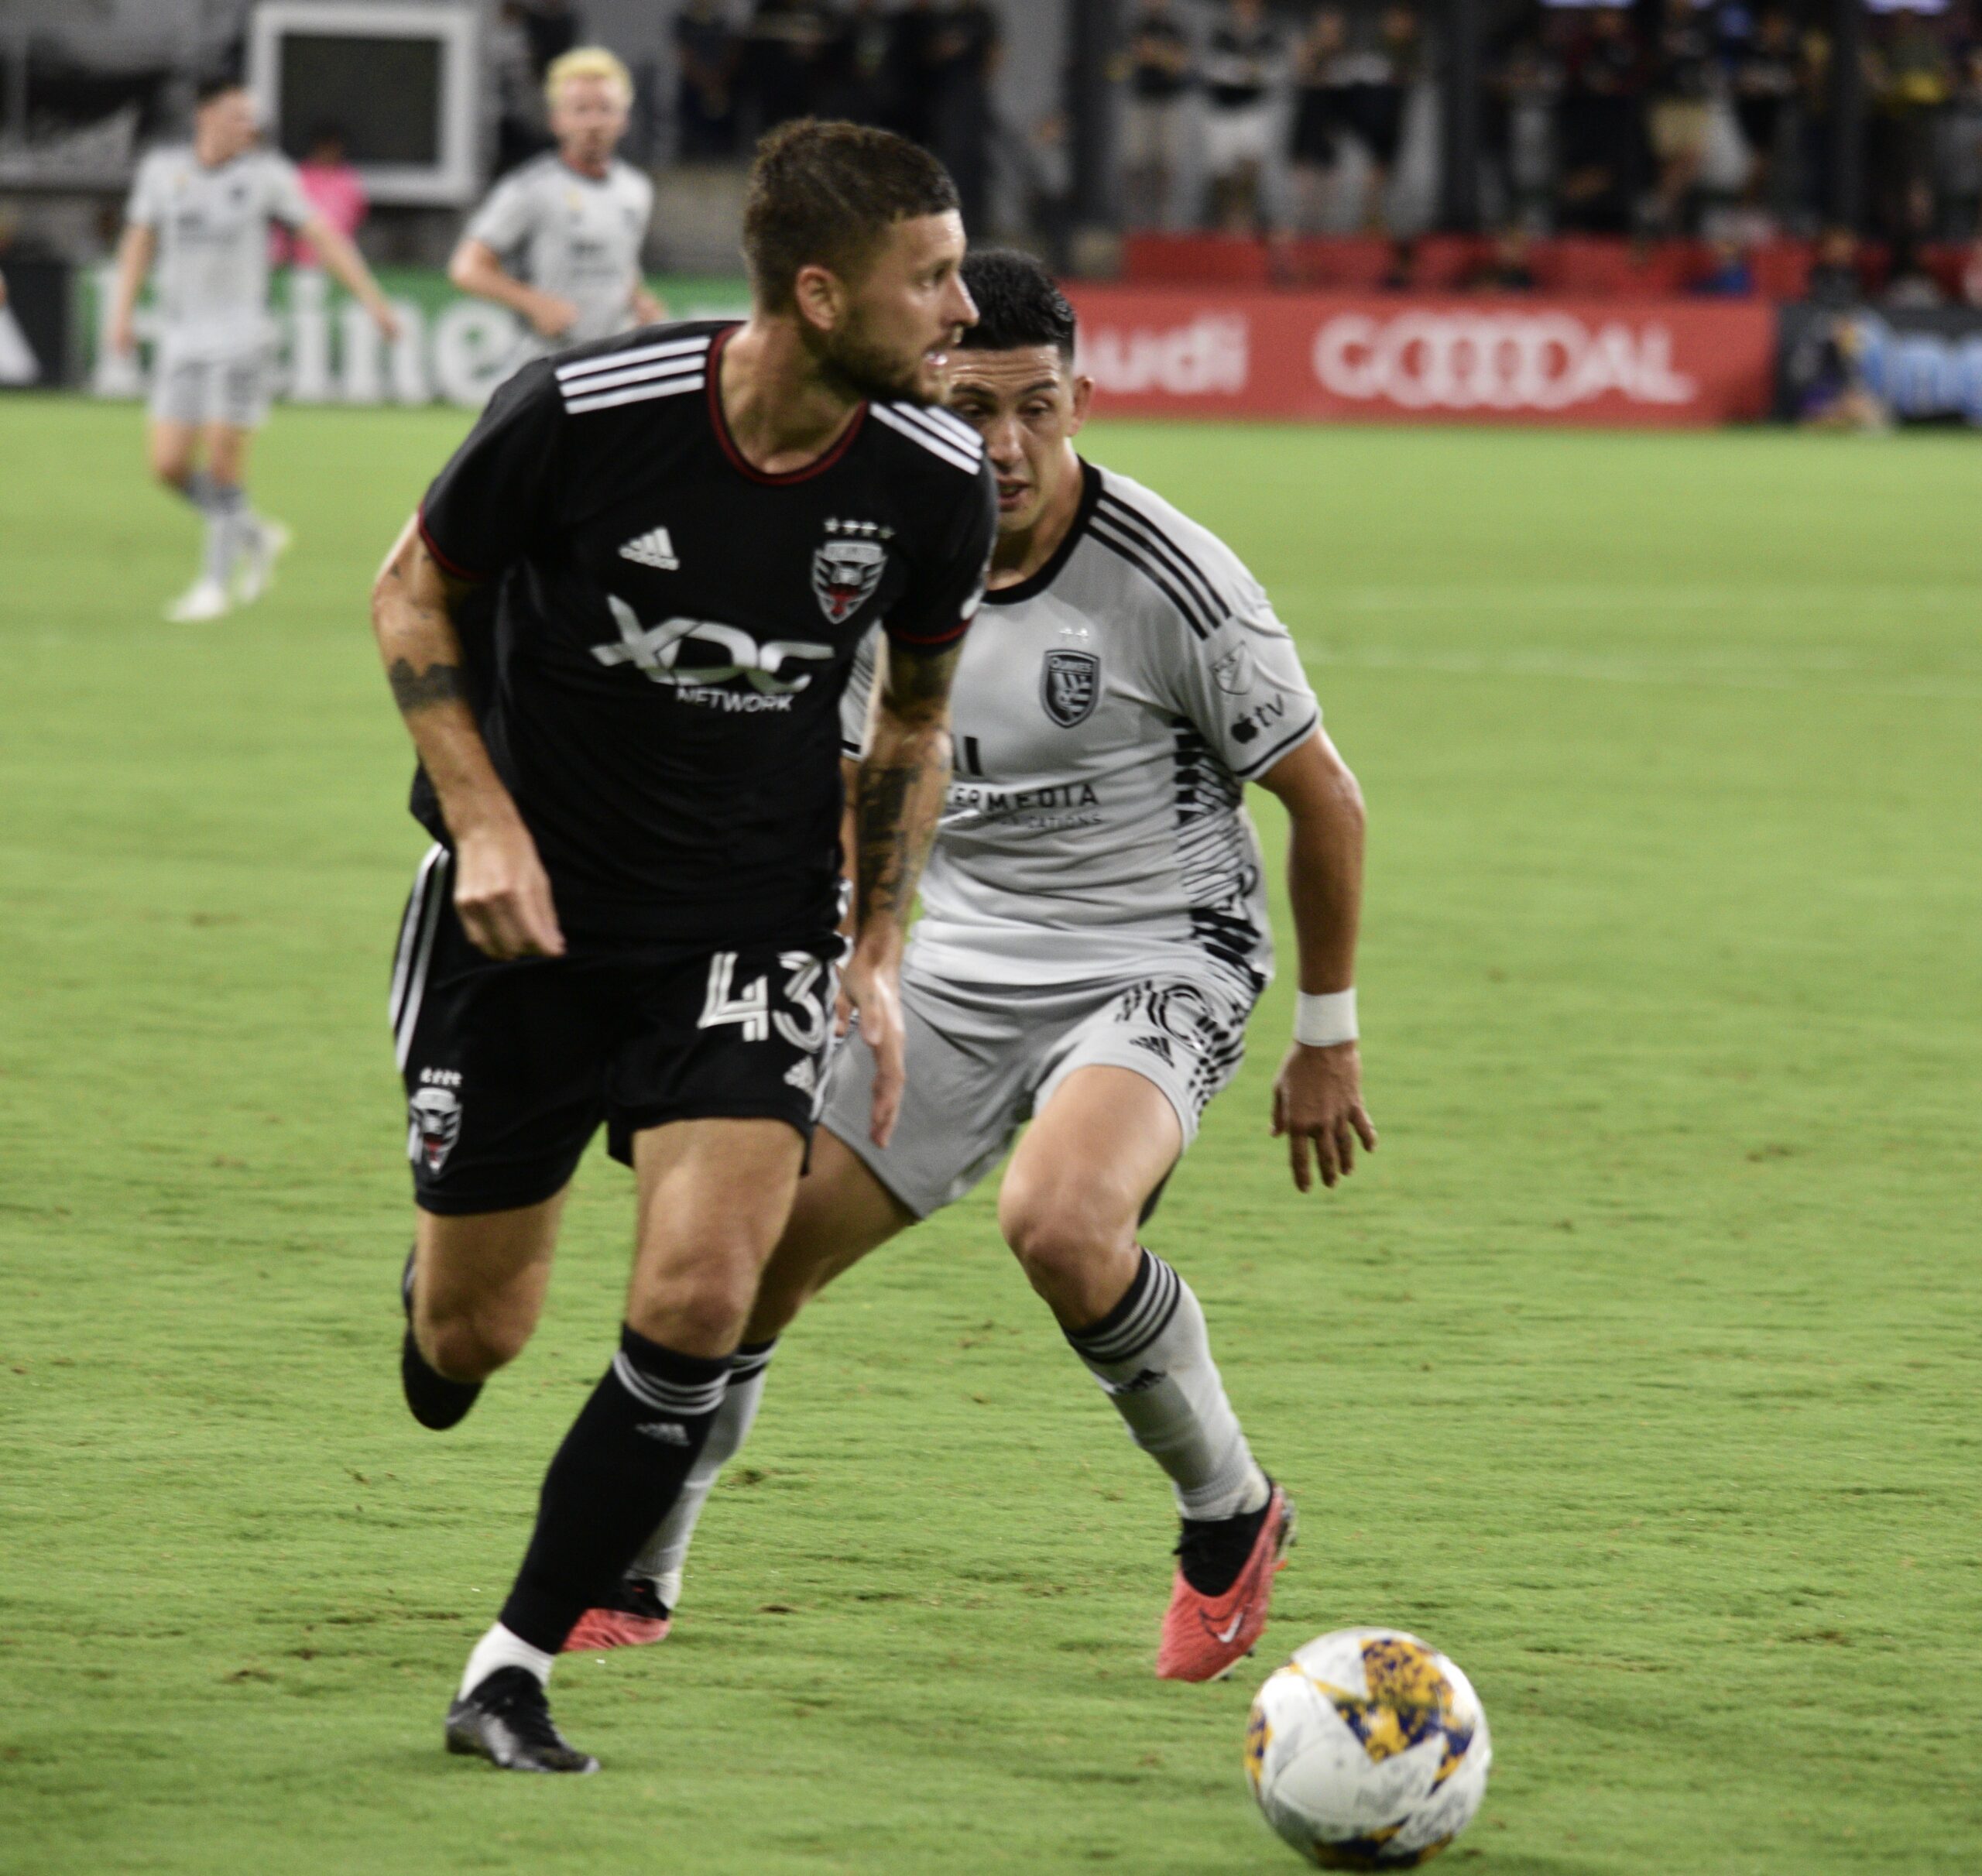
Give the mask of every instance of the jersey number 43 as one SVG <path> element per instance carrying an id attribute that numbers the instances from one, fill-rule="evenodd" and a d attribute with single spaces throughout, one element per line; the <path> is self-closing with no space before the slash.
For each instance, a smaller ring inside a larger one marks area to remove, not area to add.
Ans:
<path id="1" fill-rule="evenodd" d="M 766 1041 L 773 1028 L 788 1045 L 809 1054 L 818 1051 L 826 1041 L 833 988 L 827 965 L 814 955 L 803 951 L 780 953 L 778 962 L 786 975 L 774 1007 L 769 976 L 760 974 L 739 989 L 735 983 L 738 954 L 722 952 L 712 955 L 704 1005 L 697 1027 L 706 1029 L 733 1024 L 739 1027 L 745 1041 Z"/>

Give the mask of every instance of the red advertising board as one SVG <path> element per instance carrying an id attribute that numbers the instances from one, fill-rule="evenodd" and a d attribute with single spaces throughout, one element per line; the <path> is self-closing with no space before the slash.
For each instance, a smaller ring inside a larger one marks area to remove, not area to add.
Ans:
<path id="1" fill-rule="evenodd" d="M 1530 296 L 1447 297 L 1078 286 L 1068 289 L 1080 317 L 1082 365 L 1096 378 L 1102 408 L 1109 413 L 1675 427 L 1698 427 L 1766 416 L 1771 405 L 1775 338 L 1774 309 L 1757 303 L 1669 300 L 1640 302 Z"/>

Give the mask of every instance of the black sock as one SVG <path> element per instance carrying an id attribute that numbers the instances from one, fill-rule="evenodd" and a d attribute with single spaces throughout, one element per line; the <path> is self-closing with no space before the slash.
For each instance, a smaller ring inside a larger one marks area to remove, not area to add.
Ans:
<path id="1" fill-rule="evenodd" d="M 536 1647 L 555 1654 L 586 1609 L 609 1602 L 643 1542 L 671 1507 L 721 1407 L 732 1357 L 703 1358 L 677 1353 L 622 1326 L 620 1350 L 568 1432 L 546 1474 L 533 1539 L 500 1618 L 504 1627 Z"/>

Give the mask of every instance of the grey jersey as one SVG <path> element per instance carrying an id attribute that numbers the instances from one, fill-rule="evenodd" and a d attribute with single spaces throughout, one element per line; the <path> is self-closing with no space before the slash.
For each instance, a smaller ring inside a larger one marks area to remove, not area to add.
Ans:
<path id="1" fill-rule="evenodd" d="M 620 334 L 636 324 L 631 299 L 640 283 L 639 259 L 651 211 L 653 186 L 647 177 L 624 163 L 612 161 L 602 180 L 581 175 L 551 153 L 524 164 L 501 180 L 469 221 L 465 234 L 489 247 L 531 286 L 573 302 L 579 309 L 577 322 L 554 342 L 560 348 Z"/>
<path id="2" fill-rule="evenodd" d="M 955 983 L 1039 985 L 1210 966 L 1253 993 L 1271 976 L 1272 952 L 1258 842 L 1242 804 L 1242 787 L 1314 732 L 1320 715 L 1293 643 L 1260 585 L 1226 545 L 1135 482 L 1087 465 L 1077 520 L 1053 561 L 1021 585 L 989 591 L 965 639 L 952 691 L 956 768 L 922 887 L 924 914 L 913 939 L 918 969 Z M 842 723 L 849 754 L 859 753 L 873 673 L 871 636 L 847 691 Z"/>
<path id="3" fill-rule="evenodd" d="M 126 210 L 128 222 L 154 230 L 157 244 L 153 280 L 166 348 L 176 359 L 235 358 L 262 348 L 268 339 L 267 298 L 270 221 L 299 227 L 314 213 L 293 166 L 276 153 L 256 149 L 211 168 L 199 163 L 190 146 L 154 150 L 140 164 Z"/>

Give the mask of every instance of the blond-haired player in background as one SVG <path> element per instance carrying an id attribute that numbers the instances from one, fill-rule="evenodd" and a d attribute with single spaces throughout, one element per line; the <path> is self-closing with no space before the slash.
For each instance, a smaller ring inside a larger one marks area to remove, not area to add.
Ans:
<path id="1" fill-rule="evenodd" d="M 110 330 L 111 348 L 126 355 L 135 348 L 135 310 L 140 289 L 153 269 L 160 324 L 151 393 L 149 455 L 153 474 L 201 510 L 207 525 L 203 570 L 192 587 L 166 610 L 173 622 L 211 620 L 266 590 L 288 530 L 252 513 L 242 485 L 250 436 L 265 419 L 269 396 L 270 335 L 267 306 L 270 222 L 279 220 L 310 241 L 327 270 L 365 306 L 386 340 L 399 336 L 396 317 L 355 248 L 309 201 L 294 167 L 280 153 L 259 146 L 259 129 L 252 98 L 238 81 L 224 77 L 200 87 L 190 145 L 153 151 L 139 167 L 117 257 Z"/>
<path id="2" fill-rule="evenodd" d="M 633 93 L 631 76 L 619 57 L 602 48 L 581 46 L 554 60 L 545 75 L 546 96 L 557 149 L 523 165 L 501 180 L 470 220 L 450 262 L 449 278 L 461 290 L 509 308 L 530 328 L 510 362 L 511 370 L 549 352 L 613 336 L 667 317 L 664 306 L 644 287 L 638 266 L 654 193 L 650 179 L 613 155 L 626 129 Z"/>

